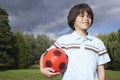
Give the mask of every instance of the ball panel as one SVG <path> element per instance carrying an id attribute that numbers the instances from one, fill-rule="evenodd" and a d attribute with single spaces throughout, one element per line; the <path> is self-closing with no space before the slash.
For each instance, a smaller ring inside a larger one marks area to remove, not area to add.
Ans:
<path id="1" fill-rule="evenodd" d="M 46 67 L 52 67 L 53 66 L 51 61 L 49 60 L 47 60 L 46 63 Z"/>
<path id="2" fill-rule="evenodd" d="M 60 56 L 62 53 L 58 50 L 56 50 L 53 52 L 55 56 Z"/>
<path id="3" fill-rule="evenodd" d="M 63 62 L 62 63 L 61 62 L 59 66 L 60 70 L 61 70 L 65 69 L 66 64 Z"/>

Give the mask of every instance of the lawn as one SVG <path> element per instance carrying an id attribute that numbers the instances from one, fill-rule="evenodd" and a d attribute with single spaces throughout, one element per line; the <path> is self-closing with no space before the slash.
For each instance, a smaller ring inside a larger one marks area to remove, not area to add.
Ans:
<path id="1" fill-rule="evenodd" d="M 120 80 L 120 71 L 116 71 L 106 70 L 106 77 L 107 79 L 105 80 Z"/>
<path id="2" fill-rule="evenodd" d="M 61 80 L 61 77 L 60 76 L 53 78 L 47 78 L 44 76 L 40 74 L 39 69 L 21 69 L 19 70 L 10 70 L 4 71 L 0 71 L 0 80 Z"/>
<path id="3" fill-rule="evenodd" d="M 20 70 L 14 70 L 0 71 L 0 80 L 61 80 L 61 76 L 58 76 L 54 78 L 46 78 L 45 76 L 41 75 L 38 69 L 24 69 Z M 105 80 L 120 80 L 120 71 L 115 71 L 107 70 L 106 73 L 106 77 L 107 79 Z"/>

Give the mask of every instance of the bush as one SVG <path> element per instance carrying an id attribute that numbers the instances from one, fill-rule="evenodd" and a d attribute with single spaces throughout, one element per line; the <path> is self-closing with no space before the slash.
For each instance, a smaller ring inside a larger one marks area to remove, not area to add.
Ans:
<path id="1" fill-rule="evenodd" d="M 39 69 L 39 65 L 33 65 L 28 69 Z"/>

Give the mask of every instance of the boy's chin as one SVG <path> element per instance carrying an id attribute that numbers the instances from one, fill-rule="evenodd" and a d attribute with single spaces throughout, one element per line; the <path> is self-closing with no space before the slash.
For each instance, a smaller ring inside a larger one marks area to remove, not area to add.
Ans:
<path id="1" fill-rule="evenodd" d="M 84 27 L 83 30 L 87 31 L 89 27 Z"/>

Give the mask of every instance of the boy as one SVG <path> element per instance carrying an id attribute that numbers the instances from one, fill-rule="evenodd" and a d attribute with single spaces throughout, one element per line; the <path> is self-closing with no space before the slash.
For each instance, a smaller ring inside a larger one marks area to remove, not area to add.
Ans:
<path id="1" fill-rule="evenodd" d="M 72 30 L 74 30 L 73 33 L 65 35 L 61 37 L 55 42 L 51 48 L 60 47 L 65 51 L 68 56 L 69 62 L 66 70 L 63 74 L 62 80 L 105 80 L 105 73 L 104 64 L 110 61 L 110 59 L 106 49 L 102 41 L 95 37 L 88 34 L 87 32 L 88 28 L 92 25 L 94 16 L 93 13 L 93 12 L 89 5 L 85 4 L 79 4 L 77 5 L 76 5 L 72 8 L 71 9 L 68 15 L 68 23 Z M 58 72 L 54 72 L 56 71 L 50 68 L 43 68 L 42 61 L 44 54 L 41 56 L 40 63 L 40 69 L 41 73 L 49 77 L 53 77 L 61 73 Z"/>

